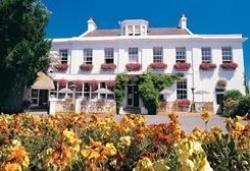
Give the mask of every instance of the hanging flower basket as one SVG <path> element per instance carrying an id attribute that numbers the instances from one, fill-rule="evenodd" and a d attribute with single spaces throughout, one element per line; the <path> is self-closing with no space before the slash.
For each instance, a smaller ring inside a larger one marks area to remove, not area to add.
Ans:
<path id="1" fill-rule="evenodd" d="M 200 69 L 203 70 L 211 70 L 216 68 L 216 64 L 210 63 L 201 63 L 200 65 Z"/>
<path id="2" fill-rule="evenodd" d="M 76 80 L 75 82 L 74 80 L 74 83 L 76 90 L 81 90 L 82 88 L 82 83 L 84 83 L 80 80 Z"/>
<path id="3" fill-rule="evenodd" d="M 227 70 L 235 70 L 238 66 L 239 65 L 233 62 L 224 62 L 220 65 L 222 69 Z"/>
<path id="4" fill-rule="evenodd" d="M 139 71 L 141 68 L 141 64 L 137 63 L 130 63 L 126 64 L 126 67 L 127 71 Z"/>
<path id="5" fill-rule="evenodd" d="M 114 71 L 116 69 L 116 65 L 112 63 L 108 63 L 110 64 L 103 64 L 101 65 L 101 69 L 105 71 Z"/>
<path id="6" fill-rule="evenodd" d="M 176 63 L 174 66 L 175 69 L 178 70 L 185 71 L 189 70 L 190 66 L 191 67 L 190 63 Z"/>
<path id="7" fill-rule="evenodd" d="M 191 100 L 185 99 L 180 99 L 176 101 L 178 102 L 177 103 L 178 107 L 183 108 L 188 108 L 189 107 L 191 102 L 189 101 Z"/>
<path id="8" fill-rule="evenodd" d="M 66 87 L 67 81 L 65 80 L 57 80 L 59 86 L 62 87 Z"/>
<path id="9" fill-rule="evenodd" d="M 115 87 L 116 83 L 116 81 L 114 80 L 110 80 L 106 82 L 108 89 L 112 89 L 111 90 Z"/>
<path id="10" fill-rule="evenodd" d="M 98 83 L 100 83 L 96 80 L 90 80 L 86 82 L 89 83 L 90 87 L 91 85 L 92 91 L 94 91 L 98 89 Z"/>
<path id="11" fill-rule="evenodd" d="M 62 72 L 66 71 L 68 69 L 68 65 L 66 64 L 55 64 L 54 67 L 57 71 Z"/>
<path id="12" fill-rule="evenodd" d="M 93 65 L 91 64 L 82 64 L 81 66 L 80 64 L 80 69 L 83 71 L 91 71 L 93 67 Z"/>
<path id="13" fill-rule="evenodd" d="M 226 83 L 227 84 L 225 80 L 219 80 L 216 85 L 218 87 L 226 87 Z"/>
<path id="14" fill-rule="evenodd" d="M 166 64 L 162 62 L 155 62 L 150 64 L 150 68 L 154 69 L 163 70 L 167 68 L 167 64 Z"/>

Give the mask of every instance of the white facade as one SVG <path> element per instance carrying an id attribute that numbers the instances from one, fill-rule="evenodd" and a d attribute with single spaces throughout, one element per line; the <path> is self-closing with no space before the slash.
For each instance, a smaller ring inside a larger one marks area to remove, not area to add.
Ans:
<path id="1" fill-rule="evenodd" d="M 216 98 L 216 90 L 218 82 L 223 79 L 226 83 L 225 89 L 239 89 L 243 94 L 245 93 L 244 80 L 244 66 L 243 49 L 242 45 L 245 40 L 241 34 L 223 35 L 204 35 L 192 33 L 187 27 L 187 20 L 185 16 L 182 16 L 178 28 L 151 28 L 146 20 L 126 20 L 120 24 L 121 27 L 115 30 L 106 30 L 98 29 L 96 24 L 91 18 L 88 22 L 88 30 L 83 34 L 78 37 L 53 39 L 51 52 L 54 54 L 60 54 L 60 50 L 67 50 L 68 54 L 66 62 L 68 66 L 67 70 L 63 72 L 52 70 L 50 75 L 54 80 L 79 81 L 85 82 L 89 80 L 106 81 L 115 80 L 117 73 L 125 73 L 129 75 L 138 75 L 148 71 L 149 65 L 154 62 L 154 48 L 162 48 L 162 62 L 167 64 L 167 68 L 159 71 L 152 70 L 152 72 L 167 73 L 183 73 L 187 81 L 187 99 L 193 100 L 192 88 L 194 88 L 194 98 L 195 102 L 205 101 L 214 103 L 214 108 L 217 109 Z M 185 62 L 192 66 L 186 71 L 175 70 L 174 66 L 176 63 L 176 50 L 179 48 L 185 48 L 186 57 Z M 105 48 L 113 48 L 114 52 L 113 62 L 116 66 L 115 72 L 105 72 L 101 69 L 101 65 L 105 63 Z M 126 64 L 131 63 L 129 60 L 129 48 L 138 48 L 138 62 L 132 61 L 141 64 L 141 69 L 138 71 L 127 71 Z M 202 62 L 202 48 L 207 48 L 211 50 L 211 58 L 210 63 L 216 64 L 216 68 L 209 70 L 201 70 L 200 65 Z M 92 49 L 92 63 L 93 67 L 91 71 L 87 72 L 81 72 L 80 65 L 84 63 L 84 49 Z M 229 55 L 229 61 L 224 61 L 229 63 L 233 62 L 239 66 L 235 69 L 224 70 L 220 65 L 223 63 L 223 47 L 232 51 L 230 56 L 230 52 L 225 52 L 225 56 Z M 171 102 L 177 100 L 177 88 L 176 84 L 169 88 L 169 93 L 164 95 L 165 100 Z M 128 97 L 125 97 L 123 107 L 128 107 Z M 198 91 L 207 91 L 202 96 Z M 143 106 L 142 102 L 140 100 L 140 106 Z M 101 98 L 98 94 L 96 98 Z M 81 94 L 84 96 L 84 90 Z"/>

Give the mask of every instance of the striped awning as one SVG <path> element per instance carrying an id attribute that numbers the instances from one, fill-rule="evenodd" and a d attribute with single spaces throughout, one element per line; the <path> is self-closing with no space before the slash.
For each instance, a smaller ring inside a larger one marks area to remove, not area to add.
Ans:
<path id="1" fill-rule="evenodd" d="M 52 78 L 48 76 L 44 73 L 42 72 L 38 72 L 37 74 L 37 78 L 33 85 L 30 87 L 33 89 L 50 90 L 55 89 L 54 83 Z"/>

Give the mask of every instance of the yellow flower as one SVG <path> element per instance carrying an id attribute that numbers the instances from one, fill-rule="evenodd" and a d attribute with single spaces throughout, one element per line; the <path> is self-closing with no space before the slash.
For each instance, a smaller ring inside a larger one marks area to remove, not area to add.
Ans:
<path id="1" fill-rule="evenodd" d="M 4 171 L 22 171 L 22 170 L 21 166 L 17 163 L 7 163 L 4 167 Z"/>
<path id="2" fill-rule="evenodd" d="M 108 143 L 105 145 L 105 149 L 106 153 L 109 153 L 106 155 L 113 156 L 117 154 L 117 151 L 113 143 Z"/>
<path id="3" fill-rule="evenodd" d="M 120 137 L 118 145 L 118 147 L 123 148 L 127 147 L 131 145 L 131 139 L 133 139 L 129 136 L 122 136 L 124 137 Z"/>
<path id="4" fill-rule="evenodd" d="M 63 135 L 66 140 L 71 145 L 79 145 L 81 142 L 81 140 L 77 138 L 76 134 L 72 131 L 70 131 L 67 129 L 66 129 L 63 131 Z"/>
<path id="5" fill-rule="evenodd" d="M 136 165 L 136 167 L 132 170 L 135 171 L 154 171 L 153 164 L 149 158 L 145 157 L 141 159 L 140 159 Z"/>
<path id="6" fill-rule="evenodd" d="M 207 111 L 203 111 L 203 113 L 201 115 L 202 118 L 207 125 L 208 122 L 211 118 L 211 114 Z"/>

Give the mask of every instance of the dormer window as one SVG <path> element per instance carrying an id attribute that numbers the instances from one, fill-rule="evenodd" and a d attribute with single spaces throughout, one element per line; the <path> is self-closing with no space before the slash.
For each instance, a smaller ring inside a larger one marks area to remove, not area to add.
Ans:
<path id="1" fill-rule="evenodd" d="M 133 35 L 133 26 L 128 26 L 128 35 L 131 36 Z"/>
<path id="2" fill-rule="evenodd" d="M 121 22 L 121 29 L 122 35 L 131 36 L 142 36 L 147 35 L 148 22 L 144 20 L 126 20 Z"/>
<path id="3" fill-rule="evenodd" d="M 135 28 L 135 36 L 137 36 L 141 35 L 140 25 L 136 25 Z"/>

